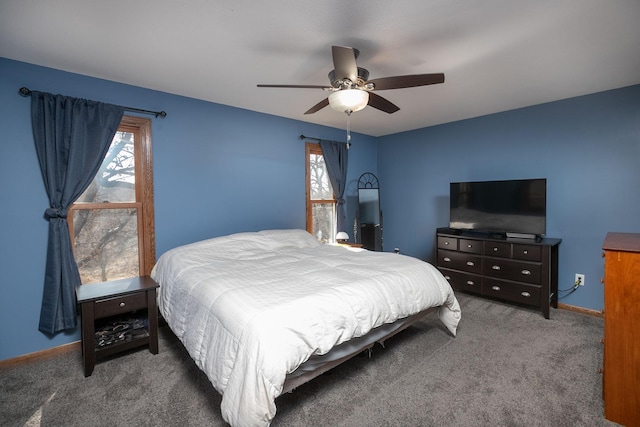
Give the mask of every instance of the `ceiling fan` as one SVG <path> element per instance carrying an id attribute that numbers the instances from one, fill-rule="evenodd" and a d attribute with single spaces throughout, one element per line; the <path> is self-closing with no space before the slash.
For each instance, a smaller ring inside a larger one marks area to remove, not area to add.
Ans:
<path id="1" fill-rule="evenodd" d="M 374 91 L 407 88 L 444 83 L 444 73 L 407 75 L 387 77 L 369 80 L 369 71 L 356 65 L 356 60 L 359 55 L 359 50 L 351 47 L 337 46 L 332 46 L 332 53 L 334 69 L 328 75 L 331 86 L 311 85 L 290 85 L 258 84 L 257 87 L 280 88 L 303 88 L 320 89 L 332 92 L 329 96 L 309 109 L 303 114 L 312 114 L 329 105 L 334 109 L 349 114 L 362 109 L 367 105 L 387 113 L 391 114 L 401 109 L 391 102 L 373 92 Z"/>

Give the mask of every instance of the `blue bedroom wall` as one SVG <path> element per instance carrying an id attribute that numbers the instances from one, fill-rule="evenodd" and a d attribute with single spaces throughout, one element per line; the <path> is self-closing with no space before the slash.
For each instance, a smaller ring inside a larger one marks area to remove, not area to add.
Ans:
<path id="1" fill-rule="evenodd" d="M 559 251 L 559 285 L 560 289 L 572 287 L 575 273 L 586 274 L 585 286 L 562 300 L 566 304 L 597 310 L 603 309 L 603 299 L 601 246 L 607 231 L 640 232 L 640 85 L 619 89 L 383 137 L 378 139 L 378 166 L 384 214 L 385 250 L 400 247 L 401 252 L 424 259 L 435 260 L 435 229 L 448 225 L 449 182 L 465 181 L 534 178 L 547 178 L 547 236 L 563 239 Z"/>
<path id="2" fill-rule="evenodd" d="M 167 119 L 152 119 L 157 256 L 178 245 L 218 235 L 269 228 L 304 227 L 304 143 L 297 138 L 301 134 L 344 141 L 344 130 L 324 127 L 37 66 L 0 58 L 0 123 L 4 139 L 0 147 L 0 186 L 8 224 L 0 241 L 0 361 L 78 340 L 79 330 L 50 337 L 37 332 L 45 259 L 47 224 L 42 215 L 48 204 L 37 162 L 30 122 L 30 100 L 17 95 L 19 86 L 152 110 L 167 110 Z M 548 236 L 561 238 L 559 276 L 561 289 L 572 285 L 574 273 L 586 273 L 586 285 L 561 302 L 598 310 L 602 308 L 602 275 L 601 244 L 607 231 L 640 232 L 640 167 L 640 85 L 378 138 L 353 133 L 347 190 L 348 223 L 352 223 L 357 202 L 357 178 L 364 172 L 377 173 L 381 184 L 381 200 L 384 213 L 384 247 L 388 252 L 397 246 L 406 254 L 433 261 L 435 229 L 448 224 L 448 184 L 452 181 L 545 177 L 548 181 Z"/>
<path id="3" fill-rule="evenodd" d="M 167 118 L 153 119 L 152 129 L 155 197 L 155 215 L 157 256 L 175 246 L 202 239 L 236 232 L 275 228 L 305 228 L 305 144 L 297 137 L 301 134 L 315 137 L 345 141 L 345 131 L 301 122 L 93 78 L 0 58 L 0 119 L 3 141 L 0 145 L 0 186 L 6 224 L 0 242 L 0 361 L 78 340 L 79 330 L 48 337 L 37 331 L 45 264 L 48 224 L 42 216 L 48 204 L 34 147 L 30 116 L 30 100 L 17 94 L 20 87 L 152 110 L 166 110 Z M 375 138 L 353 133 L 350 153 L 347 192 L 348 221 L 353 221 L 357 196 L 357 179 L 364 171 L 377 172 L 377 142 Z"/>

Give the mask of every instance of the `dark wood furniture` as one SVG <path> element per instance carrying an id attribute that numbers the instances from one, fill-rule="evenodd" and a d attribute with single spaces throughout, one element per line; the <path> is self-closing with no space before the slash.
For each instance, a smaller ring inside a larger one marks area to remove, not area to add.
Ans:
<path id="1" fill-rule="evenodd" d="M 148 346 L 152 354 L 158 354 L 158 315 L 156 299 L 156 289 L 159 285 L 148 276 L 143 276 L 106 282 L 77 286 L 76 291 L 77 300 L 81 307 L 82 339 L 82 346 L 85 378 L 92 374 L 97 359 L 142 346 Z M 116 321 L 126 315 L 131 315 L 145 323 L 146 333 L 130 336 L 126 339 L 102 346 L 96 345 L 96 324 L 101 322 L 106 325 L 111 321 Z"/>
<path id="2" fill-rule="evenodd" d="M 342 243 L 337 243 L 338 246 L 352 247 L 355 248 L 363 248 L 363 244 L 355 243 L 346 242 Z"/>
<path id="3" fill-rule="evenodd" d="M 558 249 L 561 239 L 548 238 L 538 239 L 524 239 L 493 237 L 485 234 L 461 231 L 441 227 L 437 231 L 437 266 L 455 290 L 468 292 L 483 296 L 496 298 L 541 309 L 545 318 L 549 319 L 550 305 L 557 309 L 558 297 Z"/>
<path id="4" fill-rule="evenodd" d="M 640 233 L 608 233 L 603 243 L 604 257 L 604 328 L 603 393 L 605 418 L 616 423 L 629 427 L 640 426 Z"/>

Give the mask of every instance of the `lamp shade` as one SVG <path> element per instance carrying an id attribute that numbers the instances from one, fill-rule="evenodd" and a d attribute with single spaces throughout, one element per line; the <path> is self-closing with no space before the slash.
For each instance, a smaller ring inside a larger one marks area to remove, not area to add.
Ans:
<path id="1" fill-rule="evenodd" d="M 367 105 L 369 98 L 369 94 L 367 91 L 358 89 L 343 89 L 331 93 L 328 98 L 331 108 L 340 112 L 353 112 L 361 110 Z"/>
<path id="2" fill-rule="evenodd" d="M 346 232 L 342 231 L 336 234 L 336 240 L 339 241 L 347 241 L 349 238 L 348 234 Z"/>

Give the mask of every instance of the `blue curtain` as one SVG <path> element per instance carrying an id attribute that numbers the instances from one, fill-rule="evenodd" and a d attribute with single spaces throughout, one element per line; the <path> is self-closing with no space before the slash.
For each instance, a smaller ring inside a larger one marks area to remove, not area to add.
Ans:
<path id="1" fill-rule="evenodd" d="M 124 107 L 39 92 L 31 91 L 31 113 L 35 144 L 46 191 L 49 198 L 50 206 L 43 215 L 49 223 L 47 255 L 43 294 L 39 326 L 40 331 L 50 334 L 77 327 L 75 287 L 81 284 L 79 273 L 73 254 L 67 221 L 67 209 L 87 188 L 95 176 L 104 158 L 124 113 Z"/>
<path id="2" fill-rule="evenodd" d="M 346 231 L 346 218 L 344 192 L 346 187 L 348 164 L 348 147 L 346 143 L 326 140 L 320 140 L 320 144 L 331 184 L 333 188 L 334 195 L 337 201 L 337 232 Z"/>

